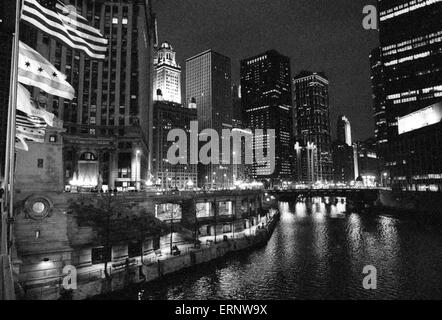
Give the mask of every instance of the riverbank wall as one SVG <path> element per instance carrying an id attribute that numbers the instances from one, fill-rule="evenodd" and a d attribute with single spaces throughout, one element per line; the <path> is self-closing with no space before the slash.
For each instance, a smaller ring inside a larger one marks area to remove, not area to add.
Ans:
<path id="1" fill-rule="evenodd" d="M 379 197 L 375 207 L 389 209 L 397 212 L 412 213 L 418 213 L 424 215 L 438 216 L 442 217 L 442 193 L 438 192 L 424 192 L 406 191 L 402 191 L 380 190 Z"/>
<path id="2" fill-rule="evenodd" d="M 272 234 L 280 216 L 277 212 L 264 226 L 260 228 L 252 235 L 241 238 L 231 239 L 227 239 L 217 243 L 213 243 L 209 246 L 198 249 L 193 249 L 186 253 L 147 263 L 141 263 L 141 261 L 112 274 L 109 279 L 104 278 L 104 274 L 98 274 L 95 280 L 88 277 L 87 282 L 78 277 L 77 290 L 66 291 L 62 298 L 76 300 L 92 298 L 99 296 L 104 297 L 129 287 L 139 286 L 150 281 L 156 280 L 176 272 L 189 268 L 195 268 L 205 263 L 219 259 L 230 253 L 248 250 L 266 245 Z"/>

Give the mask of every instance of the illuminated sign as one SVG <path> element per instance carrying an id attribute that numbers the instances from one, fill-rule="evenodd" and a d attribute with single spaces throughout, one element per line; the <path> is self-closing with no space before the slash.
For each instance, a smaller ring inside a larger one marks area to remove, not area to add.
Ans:
<path id="1" fill-rule="evenodd" d="M 438 123 L 442 120 L 442 102 L 430 106 L 409 114 L 403 117 L 398 117 L 398 130 L 399 134 L 401 134 L 419 129 L 428 126 Z"/>

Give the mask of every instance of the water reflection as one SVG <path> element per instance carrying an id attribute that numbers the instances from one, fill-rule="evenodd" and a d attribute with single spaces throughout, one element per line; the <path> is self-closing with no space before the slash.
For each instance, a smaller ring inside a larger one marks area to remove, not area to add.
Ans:
<path id="1" fill-rule="evenodd" d="M 416 218 L 401 218 L 364 213 L 348 212 L 345 198 L 326 198 L 303 199 L 292 203 L 280 203 L 281 220 L 267 246 L 257 250 L 232 255 L 224 260 L 220 260 L 166 277 L 158 281 L 146 284 L 142 291 L 126 292 L 118 297 L 148 299 L 376 299 L 442 298 L 442 229 L 440 224 L 422 222 Z M 374 265 L 378 272 L 378 290 L 365 291 L 362 286 L 363 275 L 362 271 L 365 265 Z"/>

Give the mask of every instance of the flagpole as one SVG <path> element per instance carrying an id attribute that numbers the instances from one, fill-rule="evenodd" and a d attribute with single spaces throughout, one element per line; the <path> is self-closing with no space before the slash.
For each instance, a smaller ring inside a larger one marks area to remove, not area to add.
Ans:
<path id="1" fill-rule="evenodd" d="M 2 225 L 1 264 L 2 283 L 1 288 L 1 298 L 7 300 L 11 300 L 15 299 L 14 285 L 12 273 L 11 255 L 12 237 L 12 227 L 14 196 L 14 182 L 15 152 L 15 122 L 17 98 L 18 74 L 18 60 L 19 38 L 19 26 L 20 14 L 23 0 L 17 1 L 15 13 L 15 28 L 13 40 L 11 64 L 10 94 L 8 108 L 8 122 L 6 146 L 4 186 L 5 186 L 5 201 L 2 214 Z"/>
<path id="2" fill-rule="evenodd" d="M 14 215 L 14 186 L 15 164 L 15 142 L 16 120 L 17 95 L 18 79 L 19 42 L 20 18 L 20 14 L 23 0 L 21 0 L 16 4 L 15 25 L 13 57 L 14 63 L 11 71 L 12 77 L 12 87 L 10 99 L 11 100 L 10 119 L 10 126 L 9 130 L 10 134 L 9 139 L 9 185 L 8 216 L 11 221 Z M 8 234 L 8 253 L 10 253 L 12 242 L 12 224 L 8 223 L 9 227 Z"/>

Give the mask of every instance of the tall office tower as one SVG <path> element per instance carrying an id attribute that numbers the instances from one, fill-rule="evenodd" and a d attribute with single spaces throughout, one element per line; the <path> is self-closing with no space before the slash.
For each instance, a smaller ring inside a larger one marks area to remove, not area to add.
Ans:
<path id="1" fill-rule="evenodd" d="M 232 87 L 232 124 L 234 128 L 243 128 L 244 124 L 243 118 L 243 112 L 242 108 L 240 90 L 240 86 L 239 86 L 235 84 Z"/>
<path id="2" fill-rule="evenodd" d="M 380 168 L 380 163 L 379 158 L 376 151 L 376 138 L 370 138 L 364 141 L 358 141 L 354 143 L 355 160 L 355 164 L 357 167 L 355 170 L 365 186 L 374 186 L 381 183 Z"/>
<path id="3" fill-rule="evenodd" d="M 7 0 L 0 3 L 0 43 L 3 43 L 0 47 L 0 61 L 3 61 L 0 65 L 0 186 L 4 172 L 4 168 L 6 152 L 7 122 L 10 82 L 11 59 L 12 45 L 12 34 L 14 25 L 12 20 L 13 18 L 14 6 L 14 0 Z"/>
<path id="4" fill-rule="evenodd" d="M 376 77 L 376 72 L 371 76 L 381 82 L 374 85 L 384 87 L 383 96 L 385 100 L 386 138 L 387 142 L 384 153 L 386 165 L 386 171 L 390 176 L 392 183 L 406 188 L 442 188 L 442 158 L 440 112 L 437 104 L 442 100 L 442 19 L 442 0 L 396 0 L 394 1 L 378 1 L 380 16 L 379 34 L 380 38 L 380 60 L 381 64 L 378 69 L 382 71 L 383 77 Z M 380 102 L 374 99 L 375 109 L 382 110 Z M 375 98 L 377 92 L 373 91 Z"/>
<path id="5" fill-rule="evenodd" d="M 346 144 L 340 141 L 335 141 L 332 143 L 332 147 L 333 169 L 334 181 L 338 183 L 348 183 L 355 180 L 357 176 L 355 178 L 354 163 L 354 152 L 353 147 Z"/>
<path id="6" fill-rule="evenodd" d="M 63 138 L 64 183 L 73 187 L 93 187 L 100 183 L 111 188 L 139 188 L 147 178 L 150 168 L 152 137 L 152 80 L 153 50 L 155 38 L 155 19 L 149 1 L 134 0 L 116 1 L 90 0 L 91 1 L 71 0 L 70 4 L 95 27 L 100 29 L 105 38 L 110 41 L 105 60 L 94 60 L 77 51 L 63 45 L 59 42 L 39 32 L 35 32 L 36 36 L 31 46 L 41 53 L 62 72 L 67 76 L 67 81 L 72 84 L 76 92 L 76 96 L 71 102 L 54 96 L 44 95 L 39 97 L 41 104 L 63 121 L 66 132 Z"/>
<path id="7" fill-rule="evenodd" d="M 329 95 L 328 93 L 329 81 L 323 73 L 319 73 L 307 71 L 303 71 L 293 79 L 294 116 L 296 127 L 294 134 L 297 142 L 304 146 L 312 142 L 317 148 L 317 161 L 316 165 L 317 179 L 320 181 L 331 181 L 333 177 L 332 158 L 329 107 Z"/>
<path id="8" fill-rule="evenodd" d="M 293 179 L 292 169 L 294 153 L 294 146 L 292 132 L 292 116 L 290 70 L 290 59 L 274 50 L 270 50 L 261 54 L 242 60 L 240 64 L 241 84 L 241 99 L 247 128 L 253 131 L 257 129 L 274 129 L 276 134 L 275 145 L 275 168 L 273 173 L 267 164 L 254 158 L 252 169 L 252 178 L 261 180 L 268 179 L 272 184 L 276 184 Z M 254 156 L 259 148 L 264 148 L 264 154 L 268 153 L 267 134 L 264 130 L 264 137 L 254 135 L 253 148 Z"/>
<path id="9" fill-rule="evenodd" d="M 317 180 L 317 148 L 315 144 L 308 142 L 304 147 L 298 142 L 296 142 L 294 147 L 295 151 L 294 164 L 295 164 L 294 173 L 294 177 L 296 182 L 306 184 L 314 184 Z"/>
<path id="10" fill-rule="evenodd" d="M 386 102 L 384 82 L 384 67 L 381 60 L 381 48 L 377 48 L 372 51 L 370 55 L 371 75 L 371 80 L 373 104 L 374 117 L 375 123 L 375 137 L 378 151 L 382 157 L 384 153 L 385 146 L 388 140 L 388 134 L 387 130 L 388 128 L 386 118 Z"/>
<path id="11" fill-rule="evenodd" d="M 176 53 L 173 48 L 168 42 L 164 42 L 154 53 L 154 66 L 153 87 L 154 99 L 155 101 L 161 99 L 180 104 L 182 100 L 181 93 L 181 67 L 176 62 Z"/>
<path id="12" fill-rule="evenodd" d="M 233 107 L 232 118 L 232 123 L 233 129 L 236 133 L 241 134 L 246 134 L 252 136 L 252 133 L 246 129 L 244 118 L 244 113 L 242 107 L 241 99 L 240 86 L 234 84 L 232 87 L 232 103 Z M 250 177 L 251 173 L 251 164 L 245 164 L 244 160 L 240 163 L 232 164 L 233 176 L 234 183 L 239 183 L 246 180 Z M 241 149 L 233 152 L 241 152 L 241 159 L 245 159 L 247 145 L 244 143 L 241 144 Z"/>
<path id="13" fill-rule="evenodd" d="M 339 115 L 337 122 L 337 140 L 332 143 L 333 174 L 335 182 L 347 183 L 351 181 L 357 179 L 354 176 L 354 165 L 353 148 L 351 132 L 351 126 L 349 121 L 347 117 L 343 115 Z"/>
<path id="14" fill-rule="evenodd" d="M 222 161 L 223 154 L 222 149 L 222 129 L 232 129 L 232 106 L 231 83 L 231 59 L 212 50 L 207 50 L 186 60 L 186 101 L 191 101 L 193 105 L 196 105 L 199 131 L 206 129 L 213 129 L 219 134 L 219 163 L 212 162 L 208 165 L 198 164 L 198 182 L 199 186 L 217 188 L 233 184 L 232 166 L 228 164 L 223 164 Z M 200 145 L 204 145 L 208 142 L 204 142 Z"/>
<path id="15" fill-rule="evenodd" d="M 338 117 L 337 126 L 337 137 L 338 141 L 347 144 L 348 146 L 352 146 L 352 140 L 351 127 L 350 122 L 346 116 L 342 115 Z"/>
<path id="16" fill-rule="evenodd" d="M 191 189 L 197 186 L 197 165 L 191 164 L 187 158 L 187 164 L 178 164 L 172 165 L 168 160 L 167 152 L 173 143 L 167 140 L 167 135 L 171 129 L 181 129 L 185 131 L 189 137 L 190 131 L 190 121 L 197 121 L 197 111 L 194 109 L 186 108 L 179 104 L 166 101 L 155 101 L 153 113 L 154 114 L 153 127 L 153 157 L 152 162 L 153 172 L 153 179 L 152 183 L 164 189 Z M 186 144 L 188 148 L 187 152 L 188 158 L 190 154 L 190 145 Z"/>

